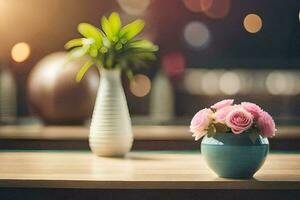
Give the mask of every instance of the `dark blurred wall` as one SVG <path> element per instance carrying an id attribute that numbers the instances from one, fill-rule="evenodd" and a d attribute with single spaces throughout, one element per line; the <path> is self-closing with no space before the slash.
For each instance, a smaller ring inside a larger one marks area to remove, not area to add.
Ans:
<path id="1" fill-rule="evenodd" d="M 76 28 L 79 22 L 89 22 L 99 26 L 101 16 L 106 15 L 113 11 L 119 11 L 123 19 L 128 22 L 138 17 L 146 20 L 145 36 L 157 43 L 160 47 L 159 58 L 171 52 L 179 52 L 184 56 L 186 68 L 221 68 L 230 69 L 235 68 L 264 69 L 299 69 L 300 45 L 299 0 L 284 1 L 280 0 L 235 0 L 221 1 L 230 3 L 228 12 L 225 16 L 218 18 L 212 18 L 202 13 L 192 12 L 186 8 L 182 0 L 152 0 L 145 13 L 139 16 L 130 16 L 122 11 L 118 1 L 97 0 L 0 0 L 0 34 L 1 38 L 0 53 L 0 62 L 10 66 L 16 77 L 18 84 L 19 115 L 28 115 L 25 89 L 27 76 L 31 69 L 41 58 L 50 53 L 63 50 L 64 43 L 71 38 L 79 37 Z M 210 35 L 210 42 L 205 48 L 193 49 L 185 42 L 183 32 L 186 24 L 192 21 L 200 21 L 208 27 Z M 10 56 L 10 51 L 14 44 L 24 41 L 31 45 L 31 57 L 23 63 L 15 63 Z M 261 31 L 256 34 L 248 34 L 243 27 L 243 18 L 249 13 L 255 13 L 260 15 L 264 21 Z M 139 99 L 128 94 L 130 102 L 138 102 L 137 106 L 132 113 L 144 114 L 148 113 L 148 106 L 149 98 Z M 184 101 L 194 102 L 187 96 L 177 97 L 177 114 L 182 115 L 190 115 L 192 106 L 186 109 L 182 107 Z M 148 74 L 153 74 L 161 64 L 159 59 L 156 66 Z M 180 87 L 174 80 L 175 91 L 180 91 Z"/>

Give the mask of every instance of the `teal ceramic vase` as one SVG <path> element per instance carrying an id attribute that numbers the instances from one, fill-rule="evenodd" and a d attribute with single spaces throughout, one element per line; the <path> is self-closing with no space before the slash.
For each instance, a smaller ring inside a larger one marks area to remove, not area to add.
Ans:
<path id="1" fill-rule="evenodd" d="M 201 152 L 205 159 L 208 165 L 219 177 L 228 178 L 247 179 L 252 177 L 256 172 L 263 164 L 268 154 L 269 150 L 269 144 L 268 139 L 261 136 L 251 140 L 250 133 L 246 132 L 237 135 L 232 133 L 218 133 L 213 137 L 209 137 L 205 136 L 201 144 Z"/>

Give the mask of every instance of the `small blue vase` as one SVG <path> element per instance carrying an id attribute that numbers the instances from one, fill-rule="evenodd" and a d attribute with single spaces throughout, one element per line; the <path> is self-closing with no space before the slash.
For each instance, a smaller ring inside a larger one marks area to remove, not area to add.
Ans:
<path id="1" fill-rule="evenodd" d="M 269 152 L 269 144 L 268 139 L 259 135 L 253 142 L 250 138 L 249 132 L 245 132 L 240 134 L 226 133 L 218 133 L 211 137 L 205 136 L 201 144 L 201 152 L 210 168 L 220 177 L 227 178 L 247 179 L 252 177 L 256 172 L 263 164 Z"/>

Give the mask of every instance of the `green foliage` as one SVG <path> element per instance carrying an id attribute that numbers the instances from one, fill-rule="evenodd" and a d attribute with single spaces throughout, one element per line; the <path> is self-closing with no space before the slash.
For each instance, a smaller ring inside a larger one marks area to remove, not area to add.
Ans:
<path id="1" fill-rule="evenodd" d="M 120 32 L 120 37 L 124 37 L 125 40 L 129 40 L 133 39 L 136 35 L 140 33 L 144 27 L 144 22 L 141 20 L 135 20 L 135 21 L 123 27 Z"/>
<path id="2" fill-rule="evenodd" d="M 78 26 L 78 32 L 84 37 L 71 40 L 65 44 L 65 48 L 70 50 L 69 55 L 70 59 L 77 59 L 87 55 L 90 59 L 86 62 L 77 75 L 76 80 L 80 81 L 88 69 L 93 65 L 107 69 L 112 69 L 119 68 L 125 71 L 129 79 L 131 79 L 133 75 L 133 69 L 139 67 L 145 66 L 147 61 L 156 60 L 155 52 L 158 50 L 158 47 L 148 40 L 134 38 L 144 29 L 144 22 L 139 19 L 134 21 L 123 27 L 120 17 L 117 13 L 113 12 L 108 18 L 102 16 L 101 23 L 101 29 L 87 23 L 80 23 Z"/>
<path id="3" fill-rule="evenodd" d="M 227 124 L 219 123 L 215 123 L 214 125 L 216 129 L 216 132 L 219 133 L 225 133 L 231 130 L 230 129 L 230 128 L 225 125 Z"/>
<path id="4" fill-rule="evenodd" d="M 253 127 L 254 128 L 250 128 L 247 132 L 249 132 L 249 137 L 253 144 L 255 144 L 256 141 L 259 136 L 259 132 L 257 128 Z"/>
<path id="5" fill-rule="evenodd" d="M 209 137 L 213 137 L 216 133 L 216 129 L 214 125 L 215 124 L 211 124 L 208 128 L 207 131 L 207 136 Z"/>
<path id="6" fill-rule="evenodd" d="M 230 132 L 230 128 L 225 125 L 227 124 L 219 123 L 214 123 L 210 124 L 207 130 L 207 135 L 208 137 L 212 137 L 216 135 L 217 134 L 221 134 Z"/>
<path id="7" fill-rule="evenodd" d="M 93 64 L 94 63 L 90 60 L 88 60 L 81 68 L 79 72 L 77 73 L 76 80 L 78 82 L 80 82 L 84 75 Z"/>

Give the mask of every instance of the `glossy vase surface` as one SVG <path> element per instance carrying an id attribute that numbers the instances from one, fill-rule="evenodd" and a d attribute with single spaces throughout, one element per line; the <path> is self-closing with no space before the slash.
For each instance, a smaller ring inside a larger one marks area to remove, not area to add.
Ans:
<path id="1" fill-rule="evenodd" d="M 269 144 L 268 139 L 261 136 L 260 135 L 254 139 L 250 137 L 250 133 L 245 132 L 237 135 L 232 133 L 218 133 L 213 137 L 205 136 L 202 141 L 201 146 L 201 152 L 205 159 L 208 165 L 219 177 L 230 178 L 251 178 L 263 164 L 268 154 L 269 150 Z"/>
<path id="2" fill-rule="evenodd" d="M 133 137 L 130 117 L 127 104 L 126 99 L 122 85 L 121 78 L 121 70 L 110 70 L 100 69 L 100 83 L 97 96 L 93 114 L 91 123 L 89 139 L 89 144 L 92 152 L 99 156 L 113 157 L 117 157 L 124 156 L 131 149 L 133 141 Z"/>

